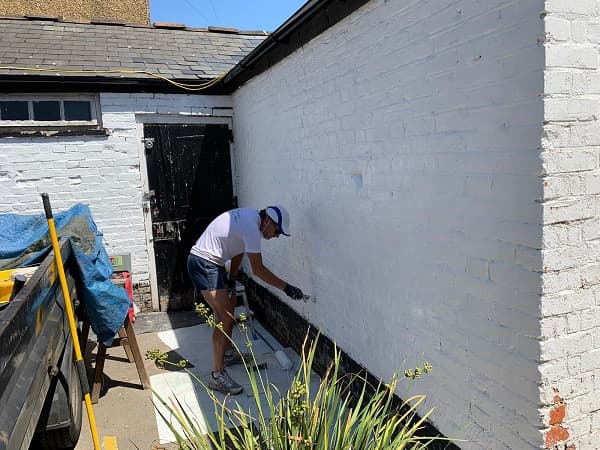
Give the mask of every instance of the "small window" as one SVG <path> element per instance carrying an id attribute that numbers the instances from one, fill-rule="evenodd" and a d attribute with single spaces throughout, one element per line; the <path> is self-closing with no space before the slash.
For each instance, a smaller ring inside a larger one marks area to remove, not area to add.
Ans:
<path id="1" fill-rule="evenodd" d="M 0 126 L 12 127 L 19 126 L 67 126 L 71 125 L 82 126 L 91 125 L 95 126 L 100 124 L 99 102 L 97 95 L 81 94 L 67 94 L 63 95 L 41 94 L 22 95 L 16 94 L 0 94 Z"/>
<path id="2" fill-rule="evenodd" d="M 33 120 L 38 121 L 61 121 L 60 106 L 59 101 L 33 101 Z"/>
<path id="3" fill-rule="evenodd" d="M 28 120 L 29 116 L 28 107 L 28 102 L 24 101 L 0 101 L 0 120 Z"/>
<path id="4" fill-rule="evenodd" d="M 76 120 L 80 120 L 87 121 L 91 120 L 91 115 L 90 102 L 86 101 L 64 101 L 64 110 L 65 120 L 69 121 Z"/>

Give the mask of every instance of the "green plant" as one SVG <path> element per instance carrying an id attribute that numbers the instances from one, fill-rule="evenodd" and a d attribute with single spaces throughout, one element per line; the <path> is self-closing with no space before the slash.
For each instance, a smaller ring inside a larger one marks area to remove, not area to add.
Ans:
<path id="1" fill-rule="evenodd" d="M 417 410 L 425 400 L 425 395 L 416 395 L 405 401 L 399 409 L 394 408 L 393 403 L 398 379 L 395 375 L 390 382 L 372 386 L 361 375 L 340 375 L 340 351 L 335 347 L 333 361 L 323 377 L 316 392 L 311 392 L 311 371 L 317 346 L 318 336 L 309 344 L 307 335 L 301 357 L 301 364 L 287 392 L 280 393 L 260 371 L 254 371 L 246 366 L 257 413 L 252 417 L 237 401 L 234 408 L 227 407 L 204 382 L 188 371 L 195 380 L 201 384 L 213 401 L 217 428 L 213 434 L 204 429 L 205 417 L 191 417 L 177 398 L 169 403 L 157 396 L 158 400 L 175 419 L 176 425 L 158 411 L 171 430 L 180 449 L 293 450 L 336 450 L 423 449 L 436 440 L 448 440 L 444 438 L 419 436 L 419 432 L 433 410 L 429 410 L 423 417 L 418 417 Z M 160 364 L 185 365 L 181 363 L 169 362 L 164 353 L 151 349 L 146 356 Z M 431 371 L 431 365 L 426 365 L 405 372 L 405 377 L 414 379 Z M 196 310 L 207 318 L 207 323 L 218 327 L 205 305 L 199 305 Z M 243 316 L 239 325 L 246 336 L 247 347 L 252 350 Z M 358 383 L 362 387 L 358 395 L 353 395 L 349 387 Z M 265 395 L 267 407 L 263 407 L 260 398 L 261 393 Z M 250 351 L 255 364 L 254 354 Z"/>

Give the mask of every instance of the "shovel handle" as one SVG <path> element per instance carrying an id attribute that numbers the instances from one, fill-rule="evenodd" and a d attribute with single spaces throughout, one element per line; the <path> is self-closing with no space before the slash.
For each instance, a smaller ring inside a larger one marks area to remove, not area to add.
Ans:
<path id="1" fill-rule="evenodd" d="M 99 438 L 88 385 L 85 366 L 79 341 L 76 322 L 65 273 L 57 235 L 49 198 L 47 193 L 41 194 L 48 225 L 48 229 L 54 253 L 55 262 L 57 269 L 65 305 L 69 327 L 73 345 L 78 372 L 80 376 L 80 387 L 84 396 L 94 447 L 95 450 L 101 450 Z"/>
<path id="2" fill-rule="evenodd" d="M 41 194 L 46 217 L 48 219 L 54 218 L 53 217 L 49 196 L 48 193 L 43 193 Z"/>

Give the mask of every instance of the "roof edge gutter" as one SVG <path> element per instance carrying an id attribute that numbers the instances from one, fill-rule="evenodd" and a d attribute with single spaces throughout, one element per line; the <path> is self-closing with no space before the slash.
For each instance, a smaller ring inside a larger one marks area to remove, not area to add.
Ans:
<path id="1" fill-rule="evenodd" d="M 60 77 L 44 75 L 34 75 L 26 77 L 3 74 L 0 74 L 0 93 L 29 92 L 29 93 L 48 92 L 139 92 L 172 93 L 191 93 L 182 88 L 162 80 L 150 78 L 115 78 L 95 76 L 80 76 Z M 216 84 L 195 93 L 207 95 L 228 95 L 223 86 Z M 213 80 L 211 79 L 202 80 L 194 79 L 177 79 L 176 81 L 182 83 L 200 83 Z"/>
<path id="2" fill-rule="evenodd" d="M 307 3 L 233 67 L 223 79 L 223 83 L 230 92 L 234 91 L 248 80 L 268 69 L 299 48 L 371 0 L 309 0 Z"/>

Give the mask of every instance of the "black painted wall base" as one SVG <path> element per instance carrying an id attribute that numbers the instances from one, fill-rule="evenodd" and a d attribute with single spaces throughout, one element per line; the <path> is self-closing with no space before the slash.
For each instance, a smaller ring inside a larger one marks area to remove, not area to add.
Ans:
<path id="1" fill-rule="evenodd" d="M 285 346 L 291 347 L 300 355 L 305 339 L 309 346 L 318 335 L 319 331 L 275 295 L 254 281 L 244 273 L 240 272 L 240 278 L 244 285 L 249 304 L 257 320 L 280 342 Z M 313 366 L 314 372 L 322 376 L 333 360 L 335 344 L 331 339 L 321 334 L 318 340 Z M 365 377 L 371 385 L 376 386 L 380 380 L 371 374 L 338 347 L 341 354 L 339 371 L 340 377 L 346 374 L 360 374 Z M 461 450 L 458 446 L 452 443 L 444 442 L 437 442 L 427 447 L 433 450 Z M 434 426 L 428 423 L 419 434 L 423 436 L 443 436 Z M 362 384 L 357 384 L 351 387 L 352 391 L 358 394 L 362 388 Z M 395 407 L 400 408 L 402 400 L 396 396 Z"/>

